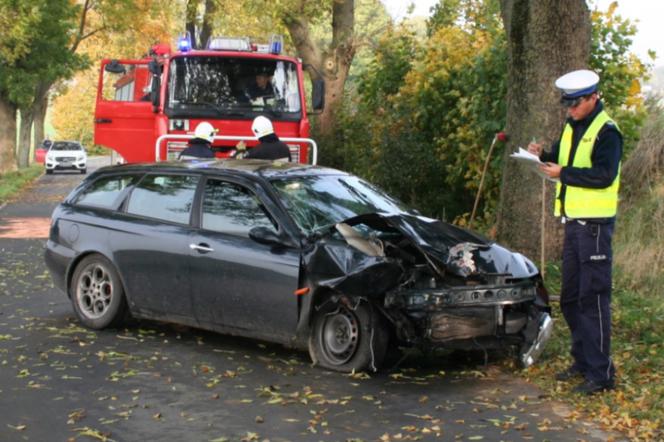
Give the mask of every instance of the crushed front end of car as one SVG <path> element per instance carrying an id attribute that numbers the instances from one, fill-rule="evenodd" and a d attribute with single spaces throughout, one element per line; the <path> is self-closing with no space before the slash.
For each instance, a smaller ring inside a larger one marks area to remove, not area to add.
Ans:
<path id="1" fill-rule="evenodd" d="M 443 222 L 409 214 L 382 215 L 371 214 L 355 217 L 337 225 L 331 235 L 318 241 L 306 260 L 309 272 L 318 287 L 324 287 L 344 296 L 363 297 L 375 304 L 389 321 L 400 344 L 428 348 L 444 347 L 461 349 L 508 347 L 517 348 L 519 362 L 526 367 L 532 365 L 541 353 L 552 332 L 553 324 L 549 314 L 548 299 L 539 271 L 532 262 L 520 254 L 508 250 L 476 234 Z"/>

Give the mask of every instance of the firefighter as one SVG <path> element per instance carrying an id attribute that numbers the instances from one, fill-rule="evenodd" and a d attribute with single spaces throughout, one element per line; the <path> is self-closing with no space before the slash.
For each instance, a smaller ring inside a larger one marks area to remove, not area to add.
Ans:
<path id="1" fill-rule="evenodd" d="M 253 121 L 251 129 L 260 142 L 257 146 L 244 153 L 243 158 L 263 159 L 287 161 L 292 161 L 290 150 L 286 144 L 279 140 L 278 136 L 274 132 L 273 126 L 270 120 L 263 116 L 258 116 Z M 237 146 L 239 151 L 245 148 L 244 143 L 242 143 Z"/>
<path id="2" fill-rule="evenodd" d="M 194 138 L 189 141 L 188 147 L 181 152 L 178 158 L 180 160 L 188 160 L 202 158 L 214 158 L 215 156 L 211 148 L 211 144 L 217 131 L 210 123 L 205 121 L 198 124 L 195 130 Z"/>
<path id="3" fill-rule="evenodd" d="M 252 103 L 263 106 L 269 103 L 269 101 L 274 100 L 276 96 L 274 88 L 272 84 L 272 78 L 273 72 L 268 66 L 264 66 L 256 72 L 255 76 L 252 80 L 250 84 L 246 87 L 238 101 L 248 103 Z"/>
<path id="4" fill-rule="evenodd" d="M 615 368 L 610 357 L 611 317 L 612 255 L 611 241 L 616 217 L 623 140 L 619 128 L 606 112 L 598 95 L 599 75 L 586 69 L 565 74 L 556 80 L 555 85 L 561 92 L 561 104 L 567 108 L 567 120 L 559 140 L 554 143 L 550 152 L 542 152 L 542 144 L 532 143 L 527 148 L 546 163 L 539 168 L 551 178 L 558 179 L 554 211 L 565 225 L 562 271 L 561 311 L 571 332 L 571 345 L 572 365 L 556 375 L 556 380 L 569 380 L 576 377 L 583 377 L 583 382 L 574 389 L 577 393 L 592 394 L 614 388 Z"/>

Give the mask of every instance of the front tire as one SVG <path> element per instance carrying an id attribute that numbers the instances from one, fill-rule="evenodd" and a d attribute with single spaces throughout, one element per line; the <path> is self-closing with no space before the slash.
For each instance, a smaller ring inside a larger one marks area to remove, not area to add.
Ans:
<path id="1" fill-rule="evenodd" d="M 82 260 L 77 266 L 72 278 L 71 289 L 71 299 L 75 312 L 79 319 L 86 327 L 94 329 L 102 329 L 119 325 L 125 317 L 127 306 L 123 287 L 115 269 L 111 262 L 101 255 L 90 255 Z"/>
<path id="2" fill-rule="evenodd" d="M 85 168 L 86 169 L 82 169 L 80 170 L 81 174 L 85 174 L 87 173 L 87 169 Z"/>
<path id="3" fill-rule="evenodd" d="M 374 306 L 363 300 L 352 300 L 349 305 L 337 304 L 332 308 L 322 309 L 315 314 L 309 338 L 309 352 L 312 359 L 315 364 L 327 369 L 341 372 L 364 371 L 377 371 L 382 364 L 386 353 L 389 337 L 385 321 Z"/>

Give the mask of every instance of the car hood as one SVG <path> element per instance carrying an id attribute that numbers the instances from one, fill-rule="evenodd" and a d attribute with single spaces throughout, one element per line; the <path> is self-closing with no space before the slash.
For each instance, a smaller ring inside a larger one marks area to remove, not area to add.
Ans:
<path id="1" fill-rule="evenodd" d="M 344 222 L 350 225 L 363 224 L 379 227 L 380 223 L 397 230 L 406 237 L 441 270 L 447 271 L 461 277 L 467 277 L 473 274 L 501 274 L 508 275 L 513 278 L 528 278 L 538 274 L 538 269 L 529 259 L 517 252 L 513 252 L 478 234 L 441 221 L 421 216 L 405 214 L 390 215 L 370 214 L 349 219 Z"/>
<path id="2" fill-rule="evenodd" d="M 407 240 L 408 245 L 419 250 L 435 273 L 443 277 L 450 274 L 463 278 L 486 275 L 501 275 L 516 279 L 528 278 L 538 274 L 538 269 L 531 261 L 519 253 L 513 252 L 477 234 L 441 221 L 410 214 L 375 214 L 362 215 L 345 220 L 343 224 L 350 226 L 364 225 L 377 232 L 392 233 L 397 232 Z M 381 294 L 397 286 L 405 273 L 404 262 L 379 253 L 371 254 L 372 247 L 363 247 L 361 243 L 364 239 L 359 240 L 360 244 L 351 238 L 340 239 L 333 234 L 338 230 L 332 228 L 329 232 L 316 238 L 303 258 L 309 279 L 316 285 L 333 289 L 349 294 Z"/>

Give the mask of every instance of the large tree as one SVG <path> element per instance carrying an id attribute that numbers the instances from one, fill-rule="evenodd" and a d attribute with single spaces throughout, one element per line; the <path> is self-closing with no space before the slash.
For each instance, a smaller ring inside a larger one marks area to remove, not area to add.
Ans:
<path id="1" fill-rule="evenodd" d="M 307 70 L 313 79 L 324 79 L 326 83 L 325 108 L 319 119 L 319 131 L 323 136 L 330 135 L 334 128 L 334 116 L 343 98 L 344 88 L 358 44 L 355 34 L 355 0 L 331 0 L 332 39 L 329 44 L 324 47 L 312 37 L 311 22 L 320 17 L 325 8 L 319 5 L 315 8 L 305 0 L 299 0 L 294 2 L 288 2 L 288 7 L 284 7 L 281 11 L 281 17 L 287 29 L 299 55 L 307 66 Z"/>
<path id="2" fill-rule="evenodd" d="M 157 14 L 164 8 L 171 6 L 176 1 L 162 2 L 128 0 L 12 0 L 0 4 L 0 26 L 6 21 L 11 25 L 9 32 L 4 25 L 3 33 L 9 33 L 12 38 L 9 42 L 15 41 L 19 43 L 14 50 L 8 51 L 12 44 L 0 43 L 0 113 L 8 119 L 0 123 L 0 137 L 7 141 L 2 148 L 2 152 L 15 151 L 15 125 L 10 120 L 16 109 L 20 109 L 21 121 L 18 162 L 19 167 L 27 166 L 32 139 L 31 135 L 32 125 L 36 122 L 35 132 L 37 137 L 43 136 L 43 123 L 50 91 L 54 85 L 70 78 L 75 71 L 86 66 L 86 57 L 81 55 L 79 49 L 82 42 L 90 38 L 101 34 L 120 33 L 131 26 L 142 26 L 144 22 L 136 22 L 136 18 Z M 0 169 L 14 166 L 7 163 L 13 159 L 3 153 L 0 157 Z"/>
<path id="3" fill-rule="evenodd" d="M 0 174 L 16 167 L 15 154 L 17 130 L 16 123 L 17 112 L 18 108 L 12 86 L 13 73 L 17 64 L 30 50 L 30 46 L 34 36 L 33 30 L 36 26 L 40 17 L 39 11 L 28 2 L 18 1 L 14 2 L 0 2 Z"/>
<path id="4" fill-rule="evenodd" d="M 559 93 L 554 86 L 555 79 L 566 72 L 576 69 L 587 68 L 590 54 L 591 34 L 590 12 L 584 0 L 501 0 L 501 12 L 508 40 L 509 67 L 508 72 L 507 119 L 506 130 L 510 137 L 510 145 L 505 151 L 503 175 L 498 221 L 498 237 L 515 249 L 531 256 L 541 256 L 544 249 L 559 254 L 562 235 L 560 224 L 552 215 L 554 188 L 551 183 L 544 184 L 539 176 L 524 169 L 522 165 L 508 158 L 509 153 L 519 146 L 525 147 L 533 138 L 548 145 L 559 136 L 564 118 L 564 110 L 559 103 Z"/>

